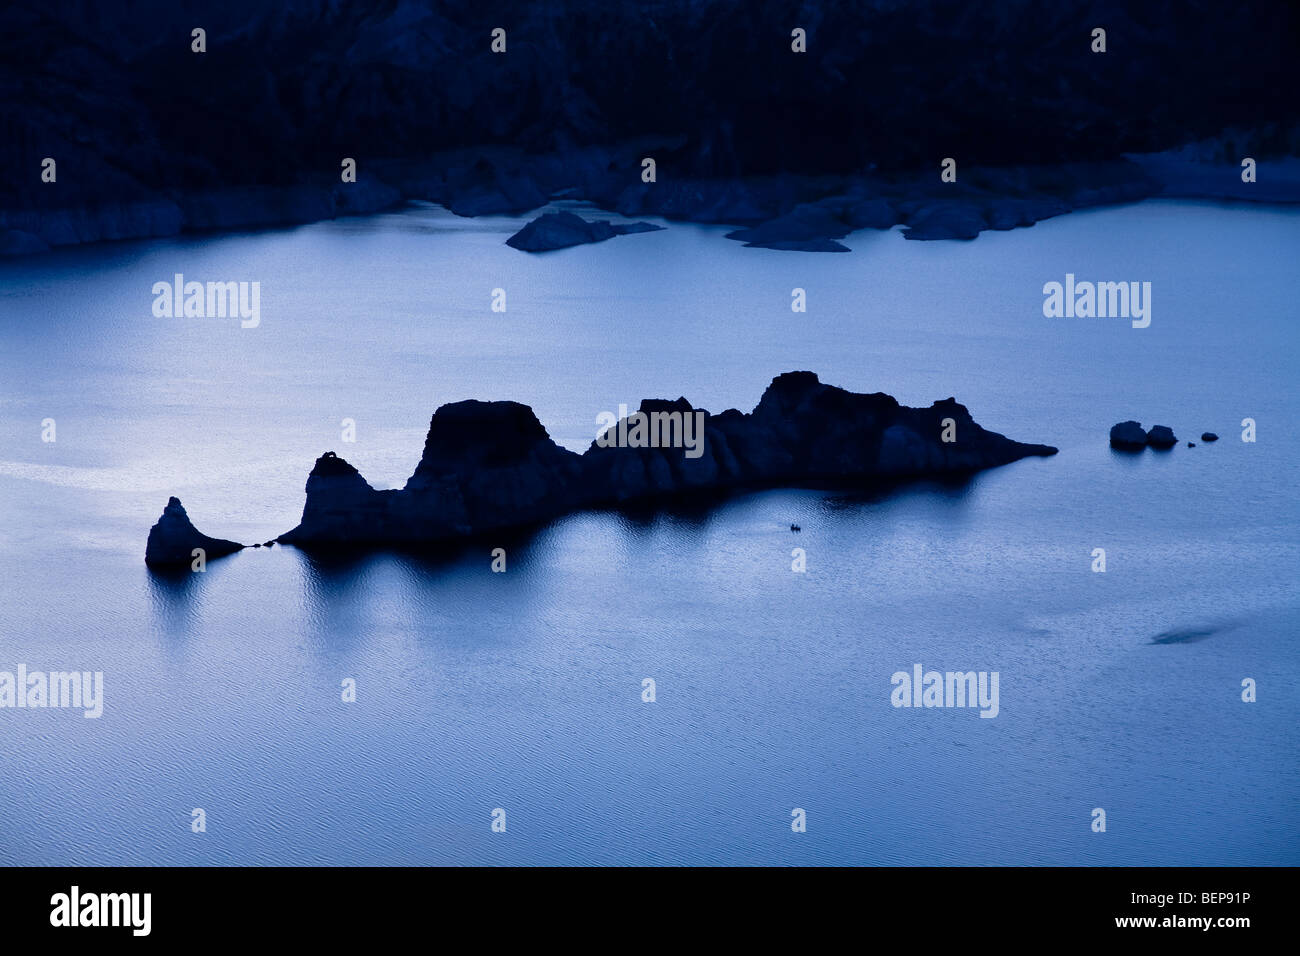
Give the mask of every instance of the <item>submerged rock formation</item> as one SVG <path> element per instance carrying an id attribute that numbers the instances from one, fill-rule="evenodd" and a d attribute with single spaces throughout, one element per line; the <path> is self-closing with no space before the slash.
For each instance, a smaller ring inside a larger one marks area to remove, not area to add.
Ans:
<path id="1" fill-rule="evenodd" d="M 587 221 L 570 212 L 546 213 L 530 222 L 506 241 L 507 245 L 523 251 L 536 252 L 555 250 L 583 244 L 600 242 L 621 235 L 659 230 L 664 227 L 646 222 L 623 223 L 613 223 L 607 220 Z"/>
<path id="2" fill-rule="evenodd" d="M 145 560 L 147 564 L 162 565 L 189 565 L 194 559 L 194 549 L 203 549 L 205 560 L 229 554 L 243 549 L 244 545 L 228 540 L 213 538 L 203 534 L 194 527 L 179 499 L 172 495 L 158 521 L 151 529 L 147 540 Z"/>
<path id="3" fill-rule="evenodd" d="M 578 509 L 641 500 L 667 499 L 693 492 L 780 485 L 863 486 L 878 482 L 961 474 L 1057 452 L 1054 447 L 1017 442 L 976 425 L 966 408 L 949 397 L 926 408 L 908 408 L 884 393 L 858 394 L 821 383 L 813 372 L 789 372 L 775 378 L 752 413 L 730 410 L 714 415 L 686 401 L 645 400 L 638 411 L 617 423 L 580 456 L 555 444 L 529 407 L 513 402 L 464 401 L 440 407 L 432 417 L 421 461 L 402 490 L 374 490 L 354 467 L 330 451 L 318 458 L 308 478 L 302 522 L 277 540 L 302 546 L 430 543 L 541 522 Z"/>

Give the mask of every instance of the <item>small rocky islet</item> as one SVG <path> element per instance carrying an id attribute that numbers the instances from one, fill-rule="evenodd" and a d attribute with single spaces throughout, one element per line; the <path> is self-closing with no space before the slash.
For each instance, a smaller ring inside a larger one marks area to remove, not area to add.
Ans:
<path id="1" fill-rule="evenodd" d="M 661 230 L 665 227 L 646 222 L 616 223 L 605 220 L 586 221 L 572 212 L 562 212 L 545 213 L 531 221 L 507 240 L 506 244 L 521 251 L 532 252 L 551 251 L 586 244 L 602 242 L 617 236 Z"/>
<path id="2" fill-rule="evenodd" d="M 1161 450 L 1172 448 L 1178 440 L 1170 427 L 1162 425 L 1155 425 L 1147 432 L 1138 421 L 1129 420 L 1112 426 L 1109 437 L 1111 448 L 1128 451 L 1139 451 L 1148 447 Z"/>
<path id="3" fill-rule="evenodd" d="M 202 551 L 205 559 L 220 557 L 244 549 L 245 545 L 230 540 L 214 538 L 203 534 L 195 528 L 180 500 L 172 495 L 157 523 L 151 528 L 146 547 L 146 563 L 160 565 L 189 565 L 194 559 L 196 550 Z"/>
<path id="4" fill-rule="evenodd" d="M 800 371 L 777 375 L 751 413 L 730 409 L 716 415 L 694 407 L 687 399 L 643 401 L 635 415 L 699 420 L 701 442 L 687 455 L 682 447 L 594 443 L 581 455 L 555 444 L 529 406 L 509 401 L 463 401 L 442 406 L 433 414 L 421 459 L 403 489 L 375 490 L 349 462 L 328 451 L 317 459 L 306 481 L 306 500 L 299 525 L 274 540 L 301 547 L 342 548 L 433 544 L 534 525 L 582 509 L 671 500 L 699 493 L 782 486 L 859 487 L 917 479 L 958 476 L 1032 457 L 1054 456 L 1056 447 L 1016 441 L 981 427 L 955 398 L 942 399 L 925 408 L 906 407 L 885 393 L 860 394 L 820 382 L 814 372 Z M 190 563 L 194 548 L 203 548 L 208 558 L 242 549 L 242 545 L 200 534 L 175 496 L 149 534 L 145 562 L 155 565 Z M 623 435 L 633 414 L 613 426 Z"/>
<path id="5" fill-rule="evenodd" d="M 1140 422 L 1129 420 L 1112 425 L 1109 435 L 1109 443 L 1112 448 L 1123 451 L 1139 452 L 1148 447 L 1159 450 L 1172 449 L 1179 441 L 1169 426 L 1155 425 L 1149 431 L 1143 428 Z M 1201 434 L 1201 442 L 1210 443 L 1218 440 L 1219 435 L 1208 431 Z M 1196 447 L 1196 443 L 1188 441 L 1188 447 Z"/>

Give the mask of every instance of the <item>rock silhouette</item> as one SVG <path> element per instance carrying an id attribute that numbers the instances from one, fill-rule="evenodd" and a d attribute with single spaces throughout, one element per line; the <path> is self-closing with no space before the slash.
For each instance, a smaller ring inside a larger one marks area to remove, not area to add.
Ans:
<path id="1" fill-rule="evenodd" d="M 203 549 L 205 560 L 229 554 L 244 549 L 244 545 L 228 540 L 213 538 L 199 532 L 191 522 L 180 500 L 172 495 L 157 523 L 151 528 L 147 542 L 145 559 L 148 564 L 161 565 L 190 564 L 194 559 L 193 550 Z"/>
<path id="2" fill-rule="evenodd" d="M 306 500 L 299 525 L 276 540 L 301 546 L 332 546 L 433 543 L 537 523 L 583 508 L 668 499 L 697 492 L 781 485 L 862 486 L 880 482 L 968 473 L 1029 457 L 1055 455 L 1055 447 L 1015 441 L 976 425 L 966 408 L 950 397 L 927 408 L 908 408 L 884 393 L 859 394 L 821 383 L 813 372 L 785 372 L 773 380 L 752 413 L 730 409 L 716 415 L 694 407 L 686 400 L 648 400 L 607 434 L 633 434 L 644 420 L 660 422 L 669 438 L 689 418 L 703 423 L 696 458 L 684 447 L 629 447 L 604 447 L 596 440 L 581 456 L 556 445 L 528 406 L 508 401 L 464 401 L 443 406 L 433 414 L 420 463 L 402 490 L 375 490 L 350 463 L 330 451 L 318 458 L 306 482 Z"/>
<path id="3" fill-rule="evenodd" d="M 1177 443 L 1177 439 L 1170 427 L 1156 424 L 1148 433 L 1147 442 L 1150 447 L 1162 450 L 1174 447 Z"/>
<path id="4" fill-rule="evenodd" d="M 1170 427 L 1162 425 L 1153 426 L 1149 432 L 1143 429 L 1139 422 L 1130 420 L 1112 426 L 1110 433 L 1110 444 L 1112 448 L 1128 451 L 1140 451 L 1147 447 L 1160 450 L 1166 450 L 1175 446 L 1178 440 Z"/>
<path id="5" fill-rule="evenodd" d="M 1130 451 L 1138 451 L 1147 447 L 1148 435 L 1138 422 L 1130 420 L 1112 426 L 1110 433 L 1110 445 L 1114 448 Z"/>
<path id="6" fill-rule="evenodd" d="M 978 426 L 965 407 L 949 397 L 926 408 L 908 408 L 884 393 L 861 394 L 822 384 L 814 373 L 805 371 L 777 375 L 751 413 L 730 409 L 715 416 L 685 400 L 647 400 L 605 435 L 626 437 L 622 444 L 596 441 L 581 456 L 554 443 L 529 406 L 509 401 L 463 401 L 440 407 L 432 417 L 420 462 L 402 490 L 374 490 L 351 464 L 330 451 L 318 458 L 306 482 L 306 500 L 299 525 L 275 540 L 304 547 L 430 544 L 535 524 L 584 508 L 669 499 L 698 492 L 784 485 L 851 486 L 965 474 L 1029 457 L 1055 455 L 1056 447 L 1018 442 Z M 152 565 L 189 564 L 197 547 L 210 559 L 243 549 L 243 544 L 202 535 L 191 523 L 180 501 L 173 496 L 148 538 L 145 561 Z"/>

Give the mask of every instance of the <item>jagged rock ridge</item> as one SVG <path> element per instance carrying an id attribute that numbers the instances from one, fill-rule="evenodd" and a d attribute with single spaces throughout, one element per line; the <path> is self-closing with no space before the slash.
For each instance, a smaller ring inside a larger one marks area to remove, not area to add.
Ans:
<path id="1" fill-rule="evenodd" d="M 859 394 L 821 383 L 813 372 L 789 372 L 775 378 L 751 413 L 730 409 L 714 416 L 683 399 L 643 401 L 638 413 L 689 416 L 702 423 L 703 439 L 693 456 L 682 447 L 604 447 L 596 441 L 582 456 L 556 445 L 528 406 L 513 402 L 464 401 L 441 407 L 433 414 L 421 461 L 402 490 L 374 490 L 352 465 L 330 451 L 318 458 L 306 483 L 306 500 L 300 524 L 277 540 L 302 546 L 432 543 L 545 521 L 578 509 L 745 487 L 818 483 L 846 486 L 968 473 L 1030 457 L 1056 454 L 1053 447 L 1015 441 L 976 425 L 966 408 L 950 397 L 927 408 L 908 408 L 884 393 Z"/>

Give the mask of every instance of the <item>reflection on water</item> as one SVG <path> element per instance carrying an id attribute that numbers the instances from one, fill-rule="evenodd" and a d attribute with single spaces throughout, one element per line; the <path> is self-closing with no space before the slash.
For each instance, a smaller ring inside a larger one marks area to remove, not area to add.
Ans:
<path id="1" fill-rule="evenodd" d="M 193 633 L 199 618 L 203 591 L 208 581 L 206 574 L 192 573 L 189 568 L 168 568 L 146 567 L 143 572 L 147 576 L 150 601 L 158 632 L 170 636 L 187 636 Z"/>

